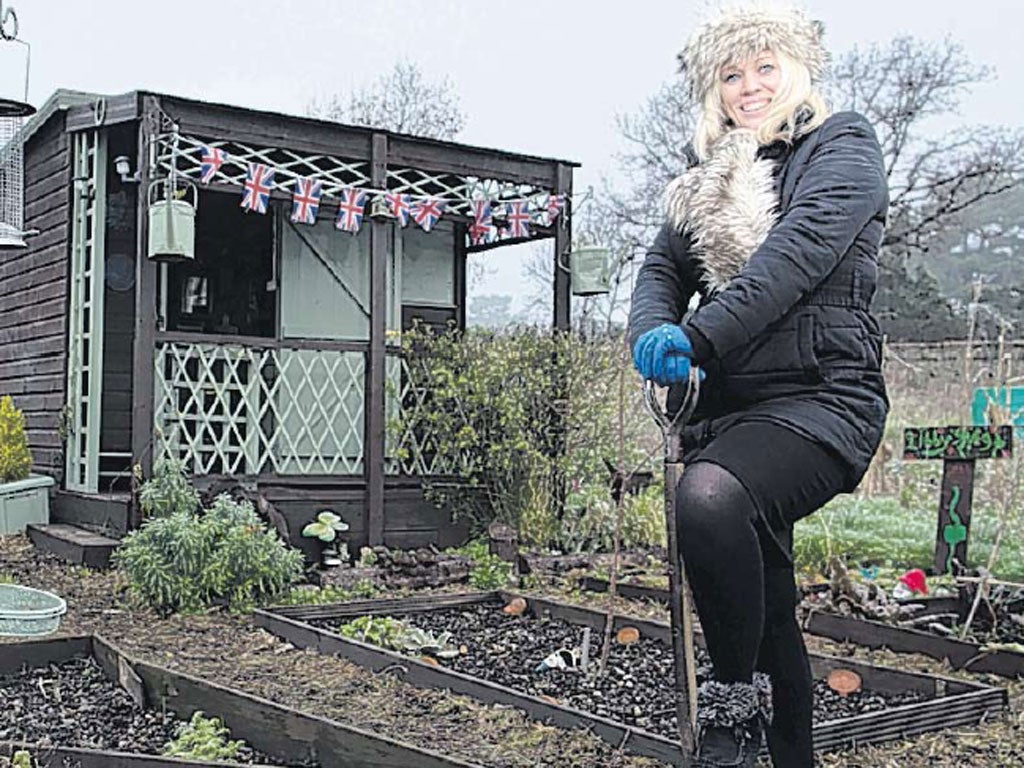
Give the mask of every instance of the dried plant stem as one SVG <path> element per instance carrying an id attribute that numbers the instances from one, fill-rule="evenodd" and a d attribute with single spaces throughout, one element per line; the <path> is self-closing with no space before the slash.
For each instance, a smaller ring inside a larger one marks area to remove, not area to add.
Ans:
<path id="1" fill-rule="evenodd" d="M 604 675 L 611 647 L 614 616 L 614 605 L 617 592 L 617 583 L 620 561 L 622 526 L 624 514 L 624 501 L 627 486 L 632 473 L 622 477 L 616 504 L 616 513 L 613 537 L 613 555 L 609 580 L 607 611 L 605 618 L 604 635 L 599 664 L 599 675 Z M 625 337 L 622 346 L 624 360 L 619 364 L 618 421 L 618 452 L 617 463 L 621 472 L 625 466 L 625 373 L 628 360 Z"/>

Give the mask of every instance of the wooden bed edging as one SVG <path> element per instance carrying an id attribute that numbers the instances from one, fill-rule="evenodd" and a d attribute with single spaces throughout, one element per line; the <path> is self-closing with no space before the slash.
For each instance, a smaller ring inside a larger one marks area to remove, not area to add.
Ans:
<path id="1" fill-rule="evenodd" d="M 1011 679 L 1024 676 L 1024 654 L 1003 650 L 985 651 L 981 645 L 940 636 L 920 630 L 895 626 L 872 620 L 841 616 L 813 610 L 804 621 L 804 630 L 811 634 L 874 648 L 886 647 L 892 651 L 918 653 L 940 660 L 947 660 L 954 669 L 962 669 L 976 673 L 990 673 Z"/>
<path id="2" fill-rule="evenodd" d="M 36 640 L 0 645 L 0 674 L 16 672 L 25 667 L 41 666 L 75 657 L 93 656 L 109 678 L 122 686 L 140 706 L 165 707 L 186 720 L 198 709 L 221 719 L 235 738 L 244 739 L 249 745 L 278 760 L 293 762 L 315 759 L 324 768 L 481 768 L 475 764 L 455 759 L 329 719 L 305 713 L 271 701 L 131 658 L 99 635 Z M 65 767 L 64 757 L 81 768 L 179 768 L 192 765 L 198 768 L 229 767 L 239 764 L 185 761 L 157 756 L 61 747 L 47 748 L 0 741 L 0 754 L 12 754 L 20 748 L 28 749 L 41 766 Z"/>
<path id="3" fill-rule="evenodd" d="M 566 706 L 554 704 L 460 672 L 430 665 L 415 659 L 311 626 L 309 620 L 346 619 L 366 614 L 409 613 L 471 606 L 487 602 L 502 603 L 518 595 L 506 591 L 460 595 L 360 601 L 327 606 L 299 606 L 255 611 L 255 623 L 301 647 L 342 656 L 373 671 L 388 669 L 410 684 L 424 687 L 446 689 L 474 697 L 488 704 L 496 703 L 515 706 L 533 718 L 568 728 L 584 728 L 608 742 L 631 753 L 657 758 L 675 766 L 683 764 L 676 741 Z M 815 750 L 827 751 L 908 736 L 947 727 L 974 724 L 1009 705 L 1007 691 L 998 688 L 926 674 L 904 672 L 811 653 L 812 668 L 818 676 L 837 667 L 853 669 L 861 675 L 866 688 L 894 692 L 914 690 L 932 697 L 928 701 L 821 723 L 814 728 Z M 575 624 L 603 627 L 605 613 L 556 601 L 523 595 L 533 616 L 546 615 Z M 643 633 L 667 643 L 670 628 L 664 623 L 618 615 L 613 618 L 614 626 L 633 625 Z"/>
<path id="4" fill-rule="evenodd" d="M 990 673 L 1009 678 L 1024 677 L 1024 654 L 1006 650 L 984 651 L 982 645 L 939 636 L 922 630 L 896 626 L 877 621 L 812 610 L 803 623 L 803 629 L 809 634 L 873 648 L 887 648 L 896 652 L 919 653 L 940 660 L 947 660 L 953 668 L 978 673 Z M 626 598 L 668 601 L 667 590 L 641 585 L 617 584 L 618 595 Z M 926 613 L 948 612 L 955 609 L 956 598 L 922 598 Z M 608 591 L 608 581 L 584 576 L 578 582 L 581 589 L 600 592 Z"/>

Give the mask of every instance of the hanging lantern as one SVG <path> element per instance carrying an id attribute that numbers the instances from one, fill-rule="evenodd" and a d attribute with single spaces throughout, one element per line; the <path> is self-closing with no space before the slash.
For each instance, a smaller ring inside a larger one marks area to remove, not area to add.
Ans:
<path id="1" fill-rule="evenodd" d="M 195 218 L 198 194 L 195 185 L 186 179 L 175 179 L 169 178 L 154 181 L 150 186 L 147 193 L 148 219 L 148 240 L 147 255 L 150 260 L 165 262 L 177 262 L 193 260 L 195 256 Z"/>
<path id="2" fill-rule="evenodd" d="M 28 103 L 29 44 L 18 39 L 18 21 L 13 7 L 4 8 L 0 0 L 0 251 L 20 250 L 26 248 L 24 225 L 24 183 L 23 150 L 21 132 L 24 117 L 35 113 L 35 107 Z"/>
<path id="3" fill-rule="evenodd" d="M 603 247 L 595 246 L 585 246 L 570 253 L 570 280 L 572 293 L 577 296 L 591 296 L 609 293 L 610 270 L 609 265 L 609 250 Z"/>
<path id="4" fill-rule="evenodd" d="M 35 113 L 35 107 L 28 103 L 28 79 L 30 55 L 30 45 L 25 41 L 18 39 L 19 28 L 17 16 L 13 7 L 4 7 L 0 0 L 0 117 L 23 117 Z"/>

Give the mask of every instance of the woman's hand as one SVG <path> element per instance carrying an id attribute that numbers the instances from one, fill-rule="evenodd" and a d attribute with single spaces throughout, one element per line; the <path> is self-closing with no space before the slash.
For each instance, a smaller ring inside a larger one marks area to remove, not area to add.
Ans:
<path id="1" fill-rule="evenodd" d="M 688 337 L 679 325 L 669 323 L 661 325 L 642 334 L 637 340 L 633 349 L 633 360 L 635 368 L 644 379 L 653 380 L 658 386 L 666 386 L 689 379 L 692 362 L 693 347 Z"/>

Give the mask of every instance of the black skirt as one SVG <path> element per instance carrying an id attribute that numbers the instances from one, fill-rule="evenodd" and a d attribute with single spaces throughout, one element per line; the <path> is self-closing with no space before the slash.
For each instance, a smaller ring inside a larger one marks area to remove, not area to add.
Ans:
<path id="1" fill-rule="evenodd" d="M 844 489 L 847 479 L 847 463 L 829 449 L 787 428 L 767 420 L 724 419 L 720 425 L 709 422 L 689 429 L 683 434 L 683 466 L 699 461 L 707 461 L 721 466 L 738 478 L 750 495 L 759 513 L 758 528 L 767 564 L 792 564 L 793 524 L 817 510 Z"/>

